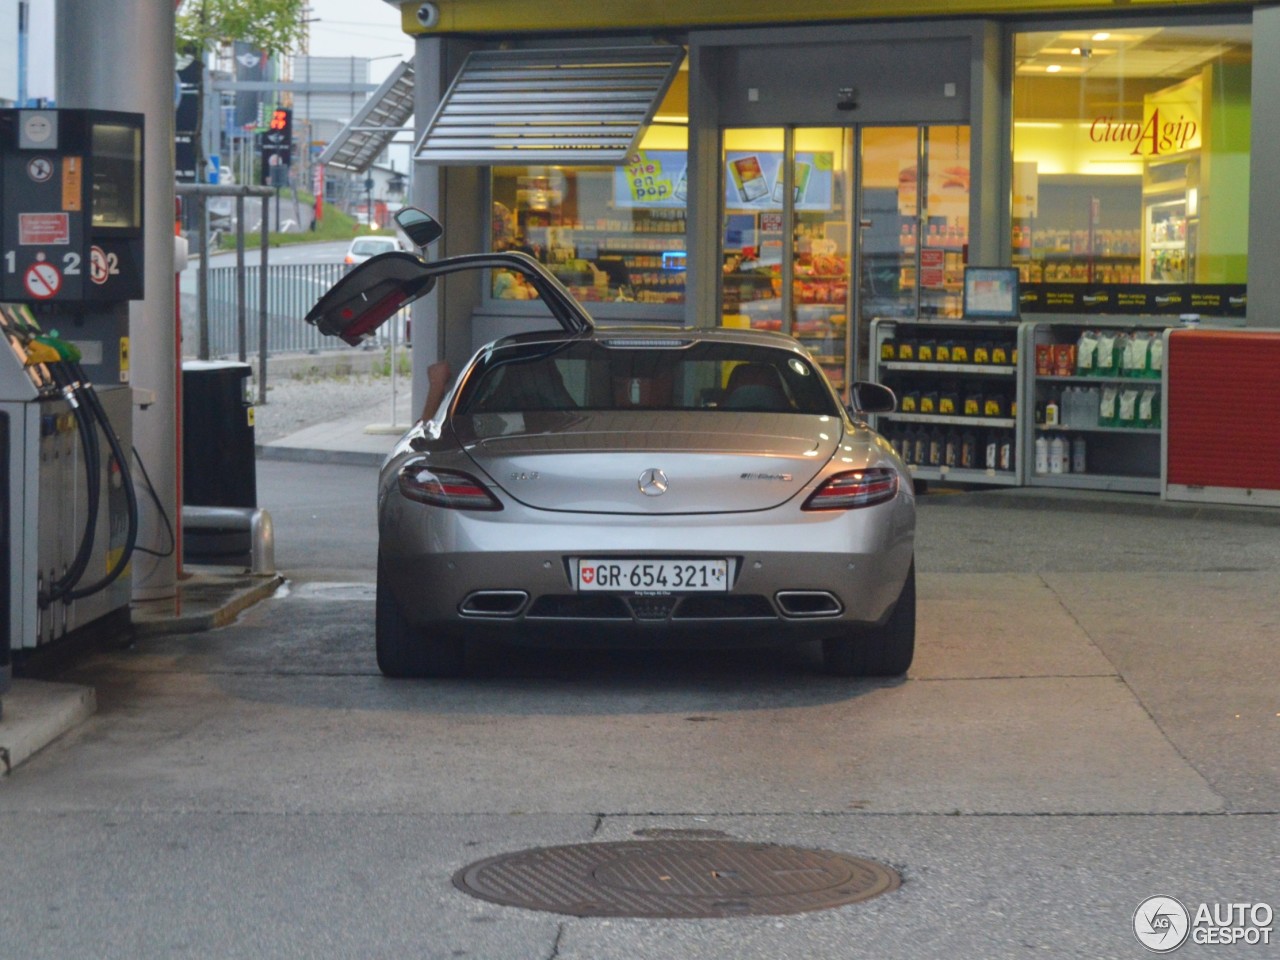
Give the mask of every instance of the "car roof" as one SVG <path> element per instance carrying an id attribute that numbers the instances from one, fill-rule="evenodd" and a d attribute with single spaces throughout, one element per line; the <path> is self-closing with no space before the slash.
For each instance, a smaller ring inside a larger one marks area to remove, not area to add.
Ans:
<path id="1" fill-rule="evenodd" d="M 519 333 L 502 337 L 487 346 L 491 348 L 533 343 L 578 340 L 593 340 L 603 342 L 624 340 L 635 341 L 634 345 L 639 346 L 645 341 L 661 342 L 675 340 L 693 340 L 763 346 L 803 352 L 803 347 L 791 336 L 778 332 L 743 328 L 670 326 L 664 325 L 609 325 L 596 326 L 592 331 L 578 333 L 556 330 L 549 330 Z"/>

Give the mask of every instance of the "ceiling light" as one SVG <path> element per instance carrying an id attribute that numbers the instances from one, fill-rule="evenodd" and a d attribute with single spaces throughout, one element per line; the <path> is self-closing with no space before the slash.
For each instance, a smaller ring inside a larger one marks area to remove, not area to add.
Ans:
<path id="1" fill-rule="evenodd" d="M 1091 39 L 1096 42 L 1102 42 L 1110 39 L 1110 33 L 1106 32 L 1098 32 L 1093 34 Z"/>
<path id="2" fill-rule="evenodd" d="M 1061 71 L 1062 67 L 1057 64 L 1051 64 L 1046 67 L 1046 72 L 1051 73 L 1057 73 Z"/>

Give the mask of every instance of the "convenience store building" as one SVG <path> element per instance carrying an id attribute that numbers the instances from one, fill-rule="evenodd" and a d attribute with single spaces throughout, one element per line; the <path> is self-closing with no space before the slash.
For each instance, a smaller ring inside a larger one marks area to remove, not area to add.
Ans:
<path id="1" fill-rule="evenodd" d="M 1197 452 L 1242 399 L 1215 397 L 1275 346 L 1265 329 L 1280 326 L 1280 196 L 1268 186 L 1280 178 L 1280 52 L 1280 9 L 1256 4 L 1042 0 L 879 2 L 827 0 L 791 9 L 740 0 L 689 0 L 676 10 L 647 4 L 564 2 L 550 7 L 511 0 L 441 0 L 402 5 L 404 29 L 416 37 L 414 202 L 441 217 L 447 254 L 519 246 L 542 258 L 599 318 L 785 329 L 805 342 L 837 384 L 872 374 L 890 380 L 900 394 L 945 392 L 906 368 L 886 377 L 887 341 L 916 339 L 915 323 L 940 324 L 935 341 L 979 344 L 980 335 L 965 336 L 964 275 L 969 266 L 1017 268 L 1022 321 L 1037 321 L 1003 410 L 1020 448 L 1019 469 L 1000 481 L 1062 483 L 1035 471 L 1036 413 L 1076 385 L 1035 381 L 1035 342 L 1075 343 L 1089 325 L 1156 336 L 1167 327 L 1234 328 L 1214 343 L 1194 344 L 1188 412 L 1090 437 L 1098 457 L 1118 470 L 1064 483 L 1105 489 L 1168 489 L 1166 462 L 1184 440 Z M 478 343 L 536 321 L 539 308 L 502 277 L 476 284 L 449 278 L 416 317 L 415 370 L 443 353 L 456 367 Z M 1187 473 L 1174 485 L 1178 490 L 1280 488 L 1280 455 L 1255 423 L 1248 449 L 1274 451 L 1256 476 Z M 1272 410 L 1270 377 L 1259 374 L 1247 406 Z"/>

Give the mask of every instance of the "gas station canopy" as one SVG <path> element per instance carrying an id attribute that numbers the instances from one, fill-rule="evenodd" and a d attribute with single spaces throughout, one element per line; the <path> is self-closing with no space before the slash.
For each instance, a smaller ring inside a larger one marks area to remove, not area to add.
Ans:
<path id="1" fill-rule="evenodd" d="M 328 167 L 353 173 L 365 173 L 413 114 L 414 88 L 414 67 L 412 61 L 404 61 L 395 67 L 387 78 L 359 110 L 348 125 L 334 138 L 319 157 L 318 162 Z"/>
<path id="2" fill-rule="evenodd" d="M 470 54 L 440 103 L 414 153 L 417 161 L 442 164 L 510 164 L 549 163 L 586 165 L 623 163 L 638 142 L 685 58 L 683 46 L 652 45 L 603 48 L 481 51 Z"/>

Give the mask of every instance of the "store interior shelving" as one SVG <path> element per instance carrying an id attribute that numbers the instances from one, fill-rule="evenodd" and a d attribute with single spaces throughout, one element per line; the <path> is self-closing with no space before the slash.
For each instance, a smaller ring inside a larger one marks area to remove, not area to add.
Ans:
<path id="1" fill-rule="evenodd" d="M 1027 359 L 1023 404 L 1029 413 L 1023 427 L 1026 484 L 1127 492 L 1156 492 L 1160 491 L 1162 356 L 1161 332 L 1168 324 L 1082 317 L 1024 324 Z"/>
<path id="2" fill-rule="evenodd" d="M 1012 322 L 997 322 L 877 319 L 872 325 L 873 378 L 893 388 L 899 399 L 897 412 L 876 417 L 876 428 L 896 447 L 917 480 L 944 480 L 961 483 L 1015 485 L 1023 482 L 1018 440 L 1021 417 L 1018 404 L 1018 326 Z"/>

